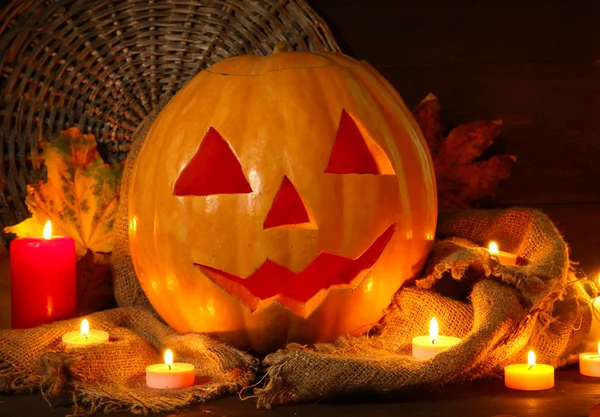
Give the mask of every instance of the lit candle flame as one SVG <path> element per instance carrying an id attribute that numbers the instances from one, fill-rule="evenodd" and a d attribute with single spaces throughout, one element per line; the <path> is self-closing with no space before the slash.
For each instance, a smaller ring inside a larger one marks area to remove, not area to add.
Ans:
<path id="1" fill-rule="evenodd" d="M 166 349 L 164 356 L 165 363 L 169 369 L 170 371 L 173 364 L 173 354 L 171 350 L 170 349 Z"/>
<path id="2" fill-rule="evenodd" d="M 494 255 L 498 255 L 499 251 L 498 244 L 497 246 L 496 242 L 493 241 L 489 243 L 489 252 Z"/>
<path id="3" fill-rule="evenodd" d="M 435 317 L 434 316 L 431 320 L 429 330 L 431 343 L 434 345 L 438 337 L 439 329 L 437 321 Z"/>
<path id="4" fill-rule="evenodd" d="M 528 365 L 531 367 L 535 365 L 536 365 L 536 357 L 533 351 L 534 350 L 530 350 L 528 354 Z"/>
<path id="5" fill-rule="evenodd" d="M 89 324 L 88 320 L 84 318 L 81 323 L 80 330 L 81 336 L 85 337 L 87 339 L 89 336 Z"/>
<path id="6" fill-rule="evenodd" d="M 47 220 L 47 221 L 44 227 L 43 234 L 43 238 L 46 239 L 50 239 L 52 235 L 52 225 L 50 220 Z"/>

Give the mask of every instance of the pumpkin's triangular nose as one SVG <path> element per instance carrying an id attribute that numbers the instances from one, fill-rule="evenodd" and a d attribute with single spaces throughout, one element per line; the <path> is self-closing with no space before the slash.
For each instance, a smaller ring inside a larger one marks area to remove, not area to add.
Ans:
<path id="1" fill-rule="evenodd" d="M 310 224 L 311 220 L 306 207 L 300 195 L 288 177 L 284 176 L 282 182 L 264 222 L 263 229 L 286 226 L 291 227 Z"/>

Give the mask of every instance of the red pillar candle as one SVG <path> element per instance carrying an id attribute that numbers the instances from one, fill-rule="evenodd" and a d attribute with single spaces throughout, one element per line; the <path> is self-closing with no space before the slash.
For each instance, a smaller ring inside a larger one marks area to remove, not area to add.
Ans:
<path id="1" fill-rule="evenodd" d="M 76 267 L 75 241 L 70 237 L 52 236 L 50 222 L 48 221 L 44 230 L 44 237 L 29 237 L 19 238 L 12 241 L 10 247 L 11 294 L 11 320 L 13 329 L 28 328 L 76 316 L 77 308 Z"/>

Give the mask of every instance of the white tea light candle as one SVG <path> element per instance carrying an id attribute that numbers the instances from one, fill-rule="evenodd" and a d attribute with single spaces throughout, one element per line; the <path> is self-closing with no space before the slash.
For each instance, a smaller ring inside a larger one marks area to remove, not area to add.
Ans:
<path id="1" fill-rule="evenodd" d="M 533 351 L 528 351 L 528 364 L 517 364 L 509 365 L 504 368 L 505 374 L 505 386 L 511 389 L 518 390 L 533 391 L 550 389 L 554 387 L 554 367 L 546 364 L 536 364 L 536 359 Z"/>
<path id="2" fill-rule="evenodd" d="M 579 359 L 580 373 L 583 375 L 593 377 L 600 377 L 600 341 L 598 344 L 598 352 L 587 352 L 579 354 Z"/>
<path id="3" fill-rule="evenodd" d="M 496 242 L 493 241 L 489 243 L 488 250 L 491 256 L 497 258 L 500 263 L 504 265 L 517 265 L 517 255 L 508 252 L 500 251 Z"/>
<path id="4" fill-rule="evenodd" d="M 424 359 L 432 357 L 441 352 L 461 342 L 461 339 L 449 336 L 440 336 L 437 320 L 433 317 L 430 322 L 429 331 L 429 336 L 418 336 L 412 339 L 412 357 L 418 359 Z"/>
<path id="5" fill-rule="evenodd" d="M 146 369 L 146 385 L 151 388 L 164 389 L 172 389 L 188 387 L 194 385 L 195 381 L 195 370 L 194 365 L 186 363 L 174 363 L 172 351 L 167 349 L 164 355 L 165 364 L 149 365 Z"/>
<path id="6" fill-rule="evenodd" d="M 69 349 L 85 347 L 107 342 L 109 339 L 109 335 L 107 332 L 100 330 L 90 329 L 88 320 L 84 318 L 81 323 L 79 331 L 72 331 L 62 336 L 62 341 L 67 349 Z"/>

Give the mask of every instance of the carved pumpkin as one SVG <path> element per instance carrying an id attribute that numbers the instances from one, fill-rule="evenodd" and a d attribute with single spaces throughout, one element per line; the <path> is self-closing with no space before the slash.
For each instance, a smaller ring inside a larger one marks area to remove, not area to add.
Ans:
<path id="1" fill-rule="evenodd" d="M 379 320 L 402 283 L 419 272 L 433 242 L 437 213 L 434 173 L 425 141 L 399 95 L 371 66 L 340 54 L 284 52 L 265 57 L 243 56 L 221 61 L 193 78 L 162 111 L 154 123 L 134 166 L 129 198 L 131 252 L 138 278 L 150 302 L 167 323 L 180 332 L 198 332 L 216 335 L 233 344 L 265 352 L 293 341 L 306 343 L 331 340 L 341 335 L 362 333 Z"/>

